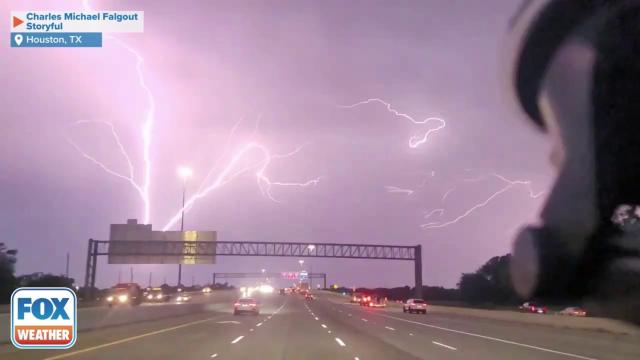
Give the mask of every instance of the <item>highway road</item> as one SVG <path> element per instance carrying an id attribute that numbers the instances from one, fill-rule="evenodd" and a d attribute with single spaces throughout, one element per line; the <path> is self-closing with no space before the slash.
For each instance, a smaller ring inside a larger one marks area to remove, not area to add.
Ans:
<path id="1" fill-rule="evenodd" d="M 78 342 L 74 348 L 62 351 L 46 350 L 16 350 L 9 344 L 0 345 L 0 359 L 213 359 L 346 359 L 350 360 L 395 359 L 624 359 L 640 359 L 640 340 L 634 335 L 616 335 L 594 331 L 574 330 L 458 316 L 405 314 L 398 308 L 372 309 L 346 303 L 346 299 L 323 293 L 314 301 L 307 301 L 296 295 L 271 295 L 261 299 L 261 314 L 257 316 L 250 315 L 234 316 L 231 311 L 235 293 L 228 292 L 211 295 L 205 311 L 161 319 L 80 332 Z"/>

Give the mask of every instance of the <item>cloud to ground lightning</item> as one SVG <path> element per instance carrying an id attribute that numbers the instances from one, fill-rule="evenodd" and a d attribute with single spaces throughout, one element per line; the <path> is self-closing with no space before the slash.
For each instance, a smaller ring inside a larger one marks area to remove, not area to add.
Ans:
<path id="1" fill-rule="evenodd" d="M 155 120 L 156 103 L 154 96 L 146 82 L 143 70 L 144 66 L 144 59 L 141 54 L 122 40 L 110 35 L 105 35 L 105 39 L 112 40 L 134 57 L 138 84 L 145 94 L 147 102 L 144 119 L 140 128 L 140 136 L 143 158 L 142 182 L 135 179 L 135 169 L 129 155 L 122 144 L 113 124 L 106 121 L 79 121 L 71 126 L 76 126 L 93 123 L 107 126 L 120 152 L 127 162 L 128 174 L 124 174 L 112 169 L 95 157 L 87 153 L 75 142 L 68 136 L 67 141 L 84 157 L 92 162 L 109 174 L 127 181 L 137 191 L 143 203 L 143 223 L 147 224 L 151 222 L 150 215 L 151 205 L 150 192 L 152 175 L 151 150 Z M 180 209 L 169 221 L 164 227 L 165 231 L 172 227 L 178 220 L 183 210 L 188 211 L 195 202 L 205 197 L 212 191 L 222 186 L 241 174 L 254 170 L 258 186 L 263 195 L 277 202 L 271 192 L 272 187 L 305 187 L 318 184 L 320 178 L 299 182 L 291 182 L 273 181 L 267 176 L 266 172 L 273 160 L 293 156 L 303 148 L 299 147 L 291 153 L 282 155 L 272 154 L 268 148 L 256 142 L 249 142 L 242 147 L 232 156 L 230 161 L 213 182 L 209 184 L 209 179 L 218 167 L 221 160 L 227 155 L 229 146 L 240 121 L 232 129 L 225 146 L 222 154 L 216 161 L 203 180 L 199 189 L 185 204 L 184 209 Z M 239 162 L 252 152 L 257 152 L 262 155 L 262 160 L 248 166 L 239 167 Z M 82 0 L 84 10 L 93 11 L 88 0 Z M 260 117 L 256 123 L 253 134 L 257 133 Z"/>
<path id="2" fill-rule="evenodd" d="M 409 147 L 416 148 L 425 143 L 431 134 L 435 133 L 445 128 L 446 124 L 445 120 L 435 117 L 431 117 L 421 120 L 416 120 L 412 117 L 393 108 L 391 104 L 384 101 L 378 98 L 372 98 L 350 105 L 339 105 L 340 108 L 348 109 L 357 107 L 365 104 L 378 103 L 384 105 L 388 111 L 398 117 L 408 120 L 414 124 L 427 126 L 427 124 L 433 123 L 438 124 L 433 127 L 428 128 L 422 135 L 414 135 L 409 138 Z"/>
<path id="3" fill-rule="evenodd" d="M 111 175 L 121 178 L 129 182 L 139 194 L 143 204 L 142 219 L 145 224 L 150 223 L 151 199 L 150 200 L 151 177 L 152 164 L 151 163 L 151 151 L 152 133 L 155 121 L 155 99 L 151 91 L 146 82 L 143 70 L 144 64 L 144 59 L 138 52 L 123 41 L 111 35 L 105 35 L 105 38 L 113 41 L 123 48 L 134 57 L 138 84 L 145 94 L 147 101 L 147 105 L 143 122 L 140 131 L 142 145 L 143 163 L 142 180 L 138 181 L 134 179 L 134 168 L 130 157 L 121 142 L 115 128 L 112 123 L 104 121 L 81 121 L 74 124 L 75 126 L 85 123 L 101 123 L 110 127 L 111 134 L 118 146 L 121 153 L 127 161 L 129 169 L 129 175 L 125 175 L 111 169 L 102 162 L 81 149 L 79 145 L 67 137 L 68 142 L 85 157 Z M 84 10 L 93 11 L 88 0 L 83 0 L 82 3 Z"/>

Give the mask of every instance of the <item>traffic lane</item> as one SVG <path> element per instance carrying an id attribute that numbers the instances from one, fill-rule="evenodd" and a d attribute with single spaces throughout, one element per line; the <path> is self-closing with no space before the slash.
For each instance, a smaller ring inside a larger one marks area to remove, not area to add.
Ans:
<path id="1" fill-rule="evenodd" d="M 356 322 L 360 319 L 368 331 L 377 332 L 383 329 L 388 330 L 384 339 L 397 346 L 401 346 L 414 354 L 419 354 L 429 348 L 435 346 L 452 351 L 464 358 L 497 358 L 542 359 L 566 359 L 570 358 L 585 359 L 605 359 L 610 357 L 595 357 L 587 355 L 580 349 L 568 351 L 564 348 L 557 349 L 546 346 L 533 346 L 526 342 L 517 342 L 507 338 L 499 338 L 483 335 L 484 331 L 473 333 L 456 330 L 454 327 L 434 326 L 428 323 L 429 315 L 392 314 L 388 314 L 388 309 L 370 309 L 348 304 L 337 304 L 322 301 L 342 318 Z M 522 326 L 519 324 L 511 324 L 514 328 Z M 611 351 L 608 347 L 605 351 Z"/>
<path id="2" fill-rule="evenodd" d="M 247 329 L 256 321 L 269 316 L 274 307 L 267 302 L 263 309 L 263 314 L 259 316 L 232 316 L 233 301 L 228 301 L 224 304 L 211 304 L 215 309 L 208 312 L 145 322 L 112 327 L 79 333 L 78 341 L 72 349 L 64 350 L 23 350 L 15 349 L 11 344 L 0 347 L 0 354 L 3 359 L 31 359 L 58 358 L 81 359 L 146 358 L 152 355 L 158 358 L 192 358 L 190 354 L 197 355 L 208 352 L 210 348 L 202 346 L 209 344 L 214 340 L 213 346 L 226 346 L 226 338 L 233 335 L 242 328 Z M 191 348 L 185 348 L 178 345 L 191 340 L 195 341 Z M 215 343 L 216 338 L 220 340 Z"/>
<path id="3" fill-rule="evenodd" d="M 112 345 L 104 344 L 100 347 L 88 351 L 72 353 L 66 358 L 79 360 L 92 359 L 113 359 L 117 358 L 130 359 L 148 358 L 159 359 L 198 359 L 209 358 L 215 354 L 222 353 L 236 341 L 255 331 L 255 325 L 268 319 L 282 306 L 282 300 L 274 297 L 262 299 L 261 315 L 233 315 L 233 301 L 226 304 L 226 312 L 222 315 L 208 321 L 202 320 L 174 330 L 165 331 L 142 337 L 133 337 L 131 341 L 123 341 Z M 53 356 L 50 360 L 60 359 Z"/>
<path id="4" fill-rule="evenodd" d="M 485 354 L 469 350 L 476 347 L 477 345 L 462 344 L 458 339 L 435 332 L 426 332 L 422 329 L 410 329 L 404 325 L 398 325 L 386 319 L 373 316 L 373 312 L 380 309 L 373 309 L 367 308 L 366 311 L 357 306 L 342 309 L 340 305 L 321 300 L 309 305 L 320 318 L 324 317 L 336 323 L 356 329 L 374 339 L 375 342 L 398 349 L 416 358 L 425 359 L 479 359 L 514 358 L 514 354 L 507 351 L 490 351 Z M 530 359 L 537 359 L 537 357 L 530 357 Z"/>
<path id="5" fill-rule="evenodd" d="M 392 359 L 411 360 L 420 359 L 394 347 L 380 342 L 377 338 L 372 337 L 353 326 L 346 326 L 323 315 L 312 313 L 307 302 L 297 295 L 286 296 L 288 305 L 275 317 L 271 321 L 267 332 L 261 330 L 249 337 L 242 340 L 242 346 L 233 347 L 229 354 L 225 354 L 223 358 L 238 359 L 251 359 L 255 358 L 274 359 L 344 359 L 383 360 Z"/>
<path id="6" fill-rule="evenodd" d="M 65 350 L 25 350 L 17 349 L 11 344 L 5 344 L 0 347 L 0 358 L 5 359 L 41 359 L 57 355 L 67 354 L 73 352 L 84 349 L 91 348 L 141 335 L 191 323 L 203 320 L 220 318 L 226 315 L 221 313 L 211 313 L 207 314 L 192 314 L 188 315 L 138 323 L 109 327 L 105 329 L 100 329 L 78 333 L 78 340 L 73 348 Z"/>
<path id="7" fill-rule="evenodd" d="M 427 324 L 433 326 L 462 332 L 481 335 L 547 349 L 574 354 L 597 359 L 635 359 L 640 358 L 640 338 L 636 335 L 624 335 L 593 331 L 554 327 L 471 317 L 465 318 L 458 315 L 433 314 L 421 315 L 403 313 L 401 308 L 392 308 L 384 309 L 386 315 Z M 554 316 L 552 315 L 538 315 L 542 316 Z"/>

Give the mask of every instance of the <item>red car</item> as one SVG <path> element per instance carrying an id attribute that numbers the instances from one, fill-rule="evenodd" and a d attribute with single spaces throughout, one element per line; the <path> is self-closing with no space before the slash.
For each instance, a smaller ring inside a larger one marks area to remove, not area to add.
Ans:
<path id="1" fill-rule="evenodd" d="M 233 314 L 238 315 L 244 313 L 249 313 L 255 315 L 259 315 L 259 308 L 258 303 L 255 299 L 251 298 L 241 298 L 235 302 L 234 306 L 234 310 Z"/>

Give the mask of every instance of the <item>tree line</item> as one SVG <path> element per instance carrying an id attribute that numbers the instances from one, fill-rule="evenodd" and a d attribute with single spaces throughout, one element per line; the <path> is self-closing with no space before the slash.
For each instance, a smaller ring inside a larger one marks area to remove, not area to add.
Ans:
<path id="1" fill-rule="evenodd" d="M 510 253 L 505 255 L 493 257 L 474 272 L 462 274 L 456 288 L 448 288 L 432 286 L 423 286 L 423 298 L 428 301 L 447 302 L 462 302 L 477 306 L 514 305 L 521 301 L 512 287 L 509 272 L 511 257 Z M 356 288 L 355 292 L 376 294 L 391 300 L 399 300 L 403 301 L 410 298 L 414 298 L 414 288 L 408 286 L 391 288 Z M 354 289 L 342 287 L 333 288 L 333 291 L 343 293 L 352 293 Z"/>

